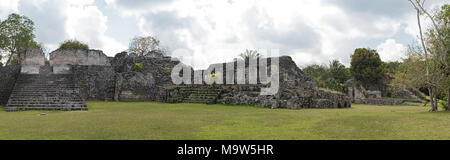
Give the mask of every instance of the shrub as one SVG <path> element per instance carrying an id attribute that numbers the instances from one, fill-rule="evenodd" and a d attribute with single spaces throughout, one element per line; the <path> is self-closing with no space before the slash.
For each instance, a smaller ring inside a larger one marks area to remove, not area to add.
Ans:
<path id="1" fill-rule="evenodd" d="M 164 69 L 164 73 L 167 75 L 170 75 L 171 73 L 171 69 L 169 67 L 165 67 Z"/>
<path id="2" fill-rule="evenodd" d="M 89 46 L 88 45 L 77 40 L 68 40 L 64 41 L 64 42 L 60 44 L 59 48 L 62 49 L 84 49 L 88 50 L 89 48 Z"/>
<path id="3" fill-rule="evenodd" d="M 137 72 L 141 72 L 143 67 L 142 68 L 142 64 L 140 63 L 134 63 L 134 71 Z"/>

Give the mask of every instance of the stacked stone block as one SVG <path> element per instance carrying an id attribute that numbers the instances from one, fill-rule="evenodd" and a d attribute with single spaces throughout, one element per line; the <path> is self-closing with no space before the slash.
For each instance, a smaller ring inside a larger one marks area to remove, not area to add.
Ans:
<path id="1" fill-rule="evenodd" d="M 73 80 L 73 74 L 20 74 L 17 80 L 7 105 L 5 108 L 6 111 L 40 110 L 88 110 L 84 100 L 80 95 L 80 91 Z"/>

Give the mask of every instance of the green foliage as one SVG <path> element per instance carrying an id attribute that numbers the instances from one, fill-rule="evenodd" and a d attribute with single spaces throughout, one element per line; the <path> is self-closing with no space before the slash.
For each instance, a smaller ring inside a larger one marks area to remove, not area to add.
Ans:
<path id="1" fill-rule="evenodd" d="M 15 55 L 12 55 L 9 63 L 11 65 L 17 65 L 21 62 L 19 62 L 19 58 L 17 54 L 13 54 Z"/>
<path id="2" fill-rule="evenodd" d="M 167 75 L 171 75 L 171 69 L 169 67 L 165 67 L 164 69 L 164 73 Z"/>
<path id="3" fill-rule="evenodd" d="M 140 36 L 132 39 L 129 46 L 129 52 L 131 53 L 135 53 L 140 56 L 145 56 L 149 54 L 157 54 L 162 55 L 164 54 L 163 50 L 160 47 L 160 41 L 154 37 L 150 36 Z"/>
<path id="4" fill-rule="evenodd" d="M 134 71 L 137 72 L 142 72 L 143 66 L 141 63 L 134 63 Z"/>
<path id="5" fill-rule="evenodd" d="M 350 73 L 348 68 L 347 68 L 341 63 L 337 60 L 332 60 L 334 61 L 330 62 L 329 67 L 330 76 L 334 79 L 339 83 L 343 84 L 344 83 L 349 79 L 350 79 Z"/>
<path id="6" fill-rule="evenodd" d="M 307 66 L 302 70 L 306 73 L 311 76 L 316 83 L 318 88 L 324 88 L 334 90 L 340 92 L 345 92 L 345 87 L 344 83 L 351 78 L 350 77 L 349 69 L 347 68 L 337 60 L 334 60 L 330 62 L 328 66 L 322 65 L 315 65 L 317 64 Z"/>
<path id="7" fill-rule="evenodd" d="M 396 73 L 398 70 L 399 72 L 402 63 L 397 61 L 393 62 L 383 62 L 383 67 L 385 71 L 386 74 L 392 75 Z"/>
<path id="8" fill-rule="evenodd" d="M 450 22 L 450 4 L 446 4 L 442 6 L 440 11 L 438 13 L 436 17 L 436 18 L 438 21 L 442 21 L 445 24 L 449 24 Z"/>
<path id="9" fill-rule="evenodd" d="M 340 95 L 345 94 L 339 91 L 332 90 L 325 88 L 317 88 L 316 86 L 317 89 L 325 92 L 337 94 L 342 94 Z"/>
<path id="10" fill-rule="evenodd" d="M 18 59 L 17 58 L 18 53 L 29 48 L 43 48 L 34 40 L 35 36 L 33 32 L 34 30 L 34 22 L 26 16 L 22 16 L 15 13 L 11 13 L 6 20 L 0 22 L 0 51 L 6 53 L 6 57 L 8 59 L 5 65 L 17 64 L 19 60 L 14 60 L 14 58 Z"/>
<path id="11" fill-rule="evenodd" d="M 88 50 L 89 48 L 90 47 L 86 44 L 79 41 L 75 39 L 71 40 L 67 40 L 60 44 L 59 48 L 62 49 L 83 49 Z"/>
<path id="12" fill-rule="evenodd" d="M 219 77 L 218 78 L 219 74 L 215 73 L 211 73 L 209 77 L 209 80 L 213 82 L 212 85 L 212 87 L 215 87 L 216 85 L 216 81 Z"/>
<path id="13" fill-rule="evenodd" d="M 250 59 L 254 59 L 261 58 L 261 54 L 259 53 L 255 50 L 250 50 L 246 49 L 246 51 L 240 54 L 239 53 L 239 57 L 246 61 L 248 61 Z"/>
<path id="14" fill-rule="evenodd" d="M 418 88 L 425 87 L 425 82 L 426 78 L 424 75 L 426 74 L 425 63 L 425 57 L 418 50 L 418 48 L 410 47 L 407 52 L 407 57 L 400 66 L 398 71 L 394 74 L 395 79 L 391 82 L 391 89 L 395 92 L 403 90 L 401 89 L 410 88 Z"/>
<path id="15" fill-rule="evenodd" d="M 352 76 L 358 81 L 369 84 L 373 84 L 377 83 L 385 76 L 383 68 L 383 63 L 380 58 L 379 55 L 376 50 L 369 49 L 365 48 L 358 48 L 356 49 L 355 49 L 354 53 L 351 57 L 351 64 L 350 71 Z"/>

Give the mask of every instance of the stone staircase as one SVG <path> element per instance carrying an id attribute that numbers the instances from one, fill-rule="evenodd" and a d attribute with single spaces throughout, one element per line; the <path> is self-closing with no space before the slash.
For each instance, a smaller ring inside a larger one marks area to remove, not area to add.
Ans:
<path id="1" fill-rule="evenodd" d="M 215 104 L 219 96 L 222 91 L 220 89 L 202 88 L 182 88 L 182 92 L 187 95 L 182 101 L 184 103 L 196 103 L 211 104 Z"/>
<path id="2" fill-rule="evenodd" d="M 40 74 L 20 74 L 17 80 L 5 110 L 6 111 L 40 110 L 86 110 L 88 109 L 83 99 L 80 95 L 80 92 L 74 81 L 73 74 L 52 74 L 51 68 L 48 65 L 40 68 Z"/>

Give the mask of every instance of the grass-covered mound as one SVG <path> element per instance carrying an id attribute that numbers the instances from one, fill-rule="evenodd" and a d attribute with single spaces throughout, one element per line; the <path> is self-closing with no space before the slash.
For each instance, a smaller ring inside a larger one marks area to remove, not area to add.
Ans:
<path id="1" fill-rule="evenodd" d="M 354 105 L 349 109 L 307 109 L 301 110 L 271 109 L 241 106 L 210 105 L 196 104 L 172 104 L 137 102 L 88 102 L 89 111 L 73 111 L 69 112 L 53 111 L 47 111 L 5 112 L 0 109 L 0 139 L 170 139 L 282 139 L 450 139 L 450 112 L 438 112 L 434 113 L 426 112 L 428 108 L 412 106 L 378 106 Z M 47 115 L 40 115 L 40 113 L 47 113 Z"/>

